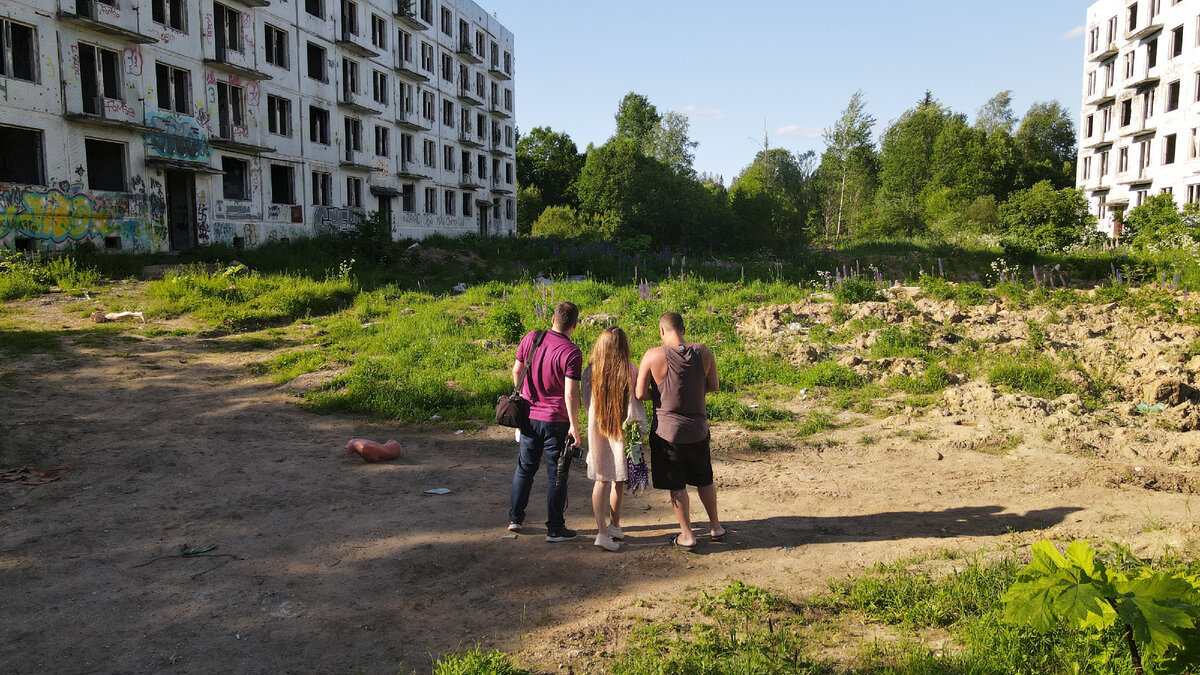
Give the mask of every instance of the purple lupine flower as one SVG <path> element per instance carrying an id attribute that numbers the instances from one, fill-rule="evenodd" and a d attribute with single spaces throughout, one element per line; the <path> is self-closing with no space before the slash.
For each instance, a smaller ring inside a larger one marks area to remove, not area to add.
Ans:
<path id="1" fill-rule="evenodd" d="M 506 303 L 507 303 L 508 300 L 507 295 L 507 291 L 505 288 L 502 292 L 502 301 Z"/>
<path id="2" fill-rule="evenodd" d="M 1178 291 L 1179 275 L 1179 271 L 1176 269 L 1173 279 L 1171 287 L 1172 291 Z"/>
<path id="3" fill-rule="evenodd" d="M 1119 274 L 1114 264 L 1116 263 L 1110 262 L 1110 268 L 1114 279 L 1119 279 Z"/>
<path id="4" fill-rule="evenodd" d="M 939 257 L 937 260 L 938 264 L 939 274 L 943 279 L 945 277 L 943 265 L 943 259 Z"/>
<path id="5" fill-rule="evenodd" d="M 1037 265 L 1032 265 L 1032 275 L 1035 282 L 1035 286 L 1041 286 L 1040 280 L 1036 266 Z"/>

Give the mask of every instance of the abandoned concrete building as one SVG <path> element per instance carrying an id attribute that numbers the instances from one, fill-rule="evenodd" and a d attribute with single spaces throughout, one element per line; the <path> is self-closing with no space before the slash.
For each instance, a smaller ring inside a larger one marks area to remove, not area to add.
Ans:
<path id="1" fill-rule="evenodd" d="M 394 239 L 463 233 L 508 234 L 515 232 L 515 148 L 513 35 L 471 0 L 7 0 L 0 9 L 0 247 L 22 250 L 54 249 L 87 241 L 101 248 L 140 252 L 174 250 L 215 242 L 251 246 L 349 227 L 374 210 L 390 220 Z"/>
<path id="2" fill-rule="evenodd" d="M 1103 231 L 1118 236 L 1124 212 L 1143 203 L 1150 194 L 1172 193 L 1177 204 L 1200 203 L 1200 16 L 1194 4 L 1173 0 L 1100 0 L 1087 9 L 1084 70 L 1077 185 L 1084 191 Z"/>

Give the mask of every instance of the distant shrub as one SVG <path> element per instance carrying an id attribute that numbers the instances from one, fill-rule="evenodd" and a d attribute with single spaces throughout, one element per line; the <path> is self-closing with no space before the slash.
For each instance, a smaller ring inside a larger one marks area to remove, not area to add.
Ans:
<path id="1" fill-rule="evenodd" d="M 833 292 L 836 299 L 843 303 L 854 303 L 880 300 L 879 289 L 877 283 L 861 277 L 843 281 L 834 287 Z"/>
<path id="2" fill-rule="evenodd" d="M 987 375 L 988 383 L 1043 398 L 1052 399 L 1077 390 L 1061 376 L 1059 366 L 1048 358 L 1040 354 L 1027 352 L 1020 354 L 1012 354 L 1001 357 L 992 366 Z"/>
<path id="3" fill-rule="evenodd" d="M 488 316 L 487 323 L 492 337 L 506 343 L 515 343 L 521 340 L 526 331 L 519 311 L 513 306 L 505 304 L 499 306 Z"/>

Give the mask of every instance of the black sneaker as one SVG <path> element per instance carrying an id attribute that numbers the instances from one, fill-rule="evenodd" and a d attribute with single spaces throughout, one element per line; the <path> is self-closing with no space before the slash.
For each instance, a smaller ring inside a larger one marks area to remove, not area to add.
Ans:
<path id="1" fill-rule="evenodd" d="M 551 542 L 561 542 L 570 540 L 575 538 L 577 535 L 576 531 L 568 529 L 564 527 L 548 529 L 546 541 Z"/>

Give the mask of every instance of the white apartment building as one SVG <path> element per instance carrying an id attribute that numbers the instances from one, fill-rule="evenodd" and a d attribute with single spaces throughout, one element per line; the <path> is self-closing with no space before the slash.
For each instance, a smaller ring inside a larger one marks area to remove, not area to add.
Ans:
<path id="1" fill-rule="evenodd" d="M 1086 194 L 1103 230 L 1118 237 L 1124 212 L 1141 204 L 1150 194 L 1173 193 L 1177 204 L 1200 202 L 1200 5 L 1179 0 L 1100 0 L 1088 8 L 1085 41 L 1085 60 L 1077 184 Z"/>
<path id="2" fill-rule="evenodd" d="M 89 240 L 101 248 L 135 251 L 180 250 L 214 241 L 249 246 L 351 226 L 372 210 L 391 219 L 393 238 L 462 233 L 512 234 L 515 230 L 514 36 L 471 0 L 7 0 L 0 5 L 0 247 L 22 250 L 53 249 Z"/>

